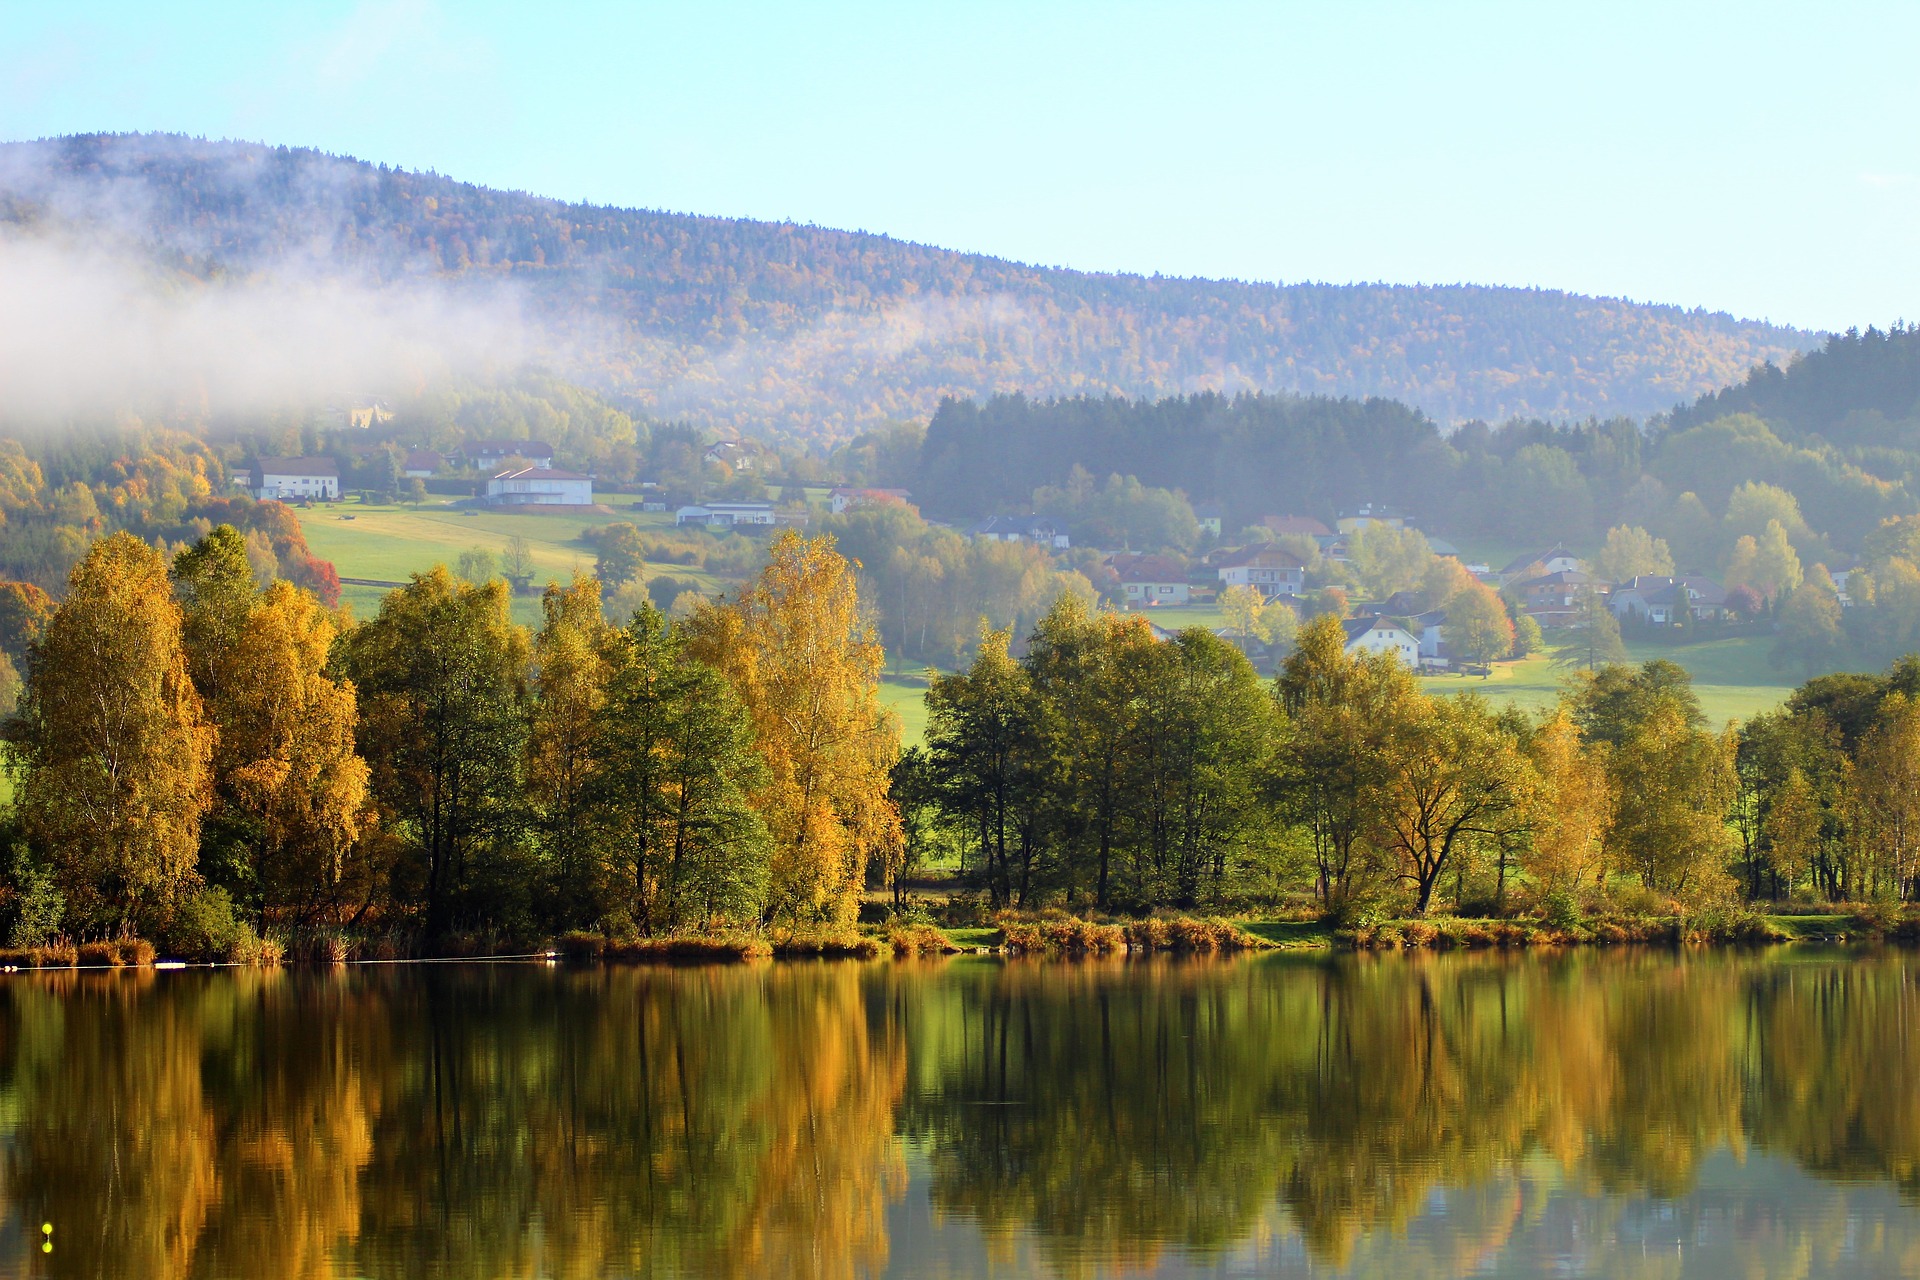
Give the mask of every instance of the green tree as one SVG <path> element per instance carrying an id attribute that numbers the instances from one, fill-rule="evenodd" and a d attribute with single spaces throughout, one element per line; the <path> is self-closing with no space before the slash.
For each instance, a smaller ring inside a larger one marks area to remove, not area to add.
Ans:
<path id="1" fill-rule="evenodd" d="M 163 918 L 197 880 L 195 868 L 201 823 L 211 800 L 211 764 L 215 734 L 188 670 L 177 606 L 161 555 L 132 535 L 120 532 L 98 542 L 71 574 L 67 593 L 34 652 L 19 712 L 10 725 L 18 809 L 24 834 L 52 861 L 72 917 L 95 928 L 105 929 Z"/>
<path id="2" fill-rule="evenodd" d="M 436 568 L 386 596 L 376 617 L 344 637 L 342 658 L 360 696 L 359 748 L 372 770 L 372 793 L 401 838 L 406 857 L 395 873 L 398 905 L 422 909 L 427 933 L 437 937 L 456 926 L 511 921 L 527 904 L 528 877 L 519 841 L 527 717 L 527 637 L 509 620 L 507 586 L 498 580 L 477 587 Z"/>
<path id="3" fill-rule="evenodd" d="M 1372 868 L 1368 841 L 1391 770 L 1390 744 L 1401 720 L 1421 695 L 1403 664 L 1386 654 L 1347 654 L 1344 631 L 1337 619 L 1325 614 L 1301 628 L 1294 653 L 1286 660 L 1276 684 L 1276 693 L 1291 724 L 1291 749 L 1280 758 L 1277 785 L 1285 814 L 1307 830 L 1316 863 L 1316 892 L 1329 907 L 1337 907 L 1366 893 Z"/>
<path id="4" fill-rule="evenodd" d="M 1523 613 L 1513 620 L 1514 630 L 1514 644 L 1511 652 L 1514 659 L 1524 658 L 1541 651 L 1544 646 L 1544 637 L 1537 620 L 1528 614 Z"/>
<path id="5" fill-rule="evenodd" d="M 615 590 L 629 583 L 643 582 L 645 569 L 644 544 L 636 527 L 628 522 L 617 522 L 601 528 L 596 537 L 596 576 L 607 590 Z"/>
<path id="6" fill-rule="evenodd" d="M 569 588 L 550 583 L 542 599 L 543 624 L 532 641 L 533 710 L 528 740 L 527 787 L 555 895 L 556 918 L 565 921 L 595 920 L 600 916 L 603 893 L 603 850 L 598 847 L 590 789 L 597 754 L 604 744 L 601 721 L 610 677 L 609 649 L 613 634 L 602 618 L 600 586 L 593 578 L 578 574 Z"/>
<path id="7" fill-rule="evenodd" d="M 612 874 L 612 898 L 647 932 L 692 925 L 752 922 L 764 911 L 769 891 L 771 840 L 752 796 L 766 783 L 766 766 L 754 748 L 752 717 L 719 673 L 690 656 L 685 642 L 649 604 L 613 639 L 607 702 L 597 728 L 597 766 L 592 780 L 593 820 L 605 827 Z"/>
<path id="8" fill-rule="evenodd" d="M 473 547 L 461 552 L 458 558 L 455 572 L 460 579 L 474 586 L 483 586 L 499 577 L 499 559 L 491 549 L 480 547 Z"/>
<path id="9" fill-rule="evenodd" d="M 977 853 L 981 876 L 993 905 L 1027 905 L 1036 891 L 1036 860 L 1042 835 L 1040 805 L 1048 772 L 1040 734 L 1040 713 L 1027 672 L 1009 657 L 1007 632 L 990 631 L 983 635 L 974 660 L 965 673 L 935 674 L 927 695 L 927 757 L 942 809 L 964 832 Z"/>
<path id="10" fill-rule="evenodd" d="M 1839 659 L 1845 644 L 1842 622 L 1842 611 L 1832 579 L 1823 565 L 1816 564 L 1803 582 L 1788 593 L 1778 610 L 1778 630 L 1772 656 L 1777 665 L 1798 665 L 1807 677 L 1829 668 Z"/>
<path id="11" fill-rule="evenodd" d="M 1619 623 L 1602 595 L 1588 590 L 1579 596 L 1574 619 L 1563 641 L 1553 652 L 1553 665 L 1562 669 L 1594 671 L 1608 664 L 1625 661 L 1626 654 Z"/>
<path id="12" fill-rule="evenodd" d="M 1396 529 L 1383 523 L 1374 523 L 1361 528 L 1350 539 L 1348 557 L 1349 566 L 1371 599 L 1382 600 L 1399 591 L 1416 589 L 1420 584 L 1433 556 L 1427 540 L 1417 529 Z"/>

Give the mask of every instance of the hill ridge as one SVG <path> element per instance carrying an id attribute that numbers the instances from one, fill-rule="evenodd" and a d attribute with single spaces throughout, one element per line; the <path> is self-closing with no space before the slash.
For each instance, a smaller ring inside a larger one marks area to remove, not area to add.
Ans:
<path id="1" fill-rule="evenodd" d="M 150 134 L 96 134 L 0 144 L 0 223 L 116 230 L 174 270 L 209 278 L 228 272 L 287 268 L 363 273 L 389 286 L 429 277 L 470 291 L 509 281 L 528 313 L 581 373 L 652 412 L 770 434 L 841 436 L 894 419 L 927 417 L 944 397 L 975 399 L 1016 390 L 1037 397 L 1257 391 L 1403 399 L 1443 423 L 1522 416 L 1565 418 L 1659 413 L 1813 346 L 1818 335 L 1707 309 L 1525 286 L 1250 281 L 1043 266 L 861 230 L 620 206 L 509 191 L 306 148 Z"/>

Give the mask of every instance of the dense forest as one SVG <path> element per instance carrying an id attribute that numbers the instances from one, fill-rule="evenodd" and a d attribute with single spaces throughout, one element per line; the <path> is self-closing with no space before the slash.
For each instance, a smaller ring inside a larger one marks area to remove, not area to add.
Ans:
<path id="1" fill-rule="evenodd" d="M 1402 399 L 1441 421 L 1652 413 L 1807 347 L 1805 333 L 1719 314 L 1544 291 L 1473 286 L 1283 285 L 1096 274 L 1037 267 L 823 228 L 563 203 L 301 150 L 153 135 L 90 136 L 0 146 L 0 220 L 14 235 L 106 238 L 139 246 L 171 288 L 274 271 L 402 284 L 430 279 L 478 298 L 503 287 L 527 304 L 578 376 L 630 397 L 636 409 L 766 434 L 840 437 L 892 420 L 926 417 L 946 395 L 967 398 L 1017 391 L 1046 396 L 1265 391 Z"/>

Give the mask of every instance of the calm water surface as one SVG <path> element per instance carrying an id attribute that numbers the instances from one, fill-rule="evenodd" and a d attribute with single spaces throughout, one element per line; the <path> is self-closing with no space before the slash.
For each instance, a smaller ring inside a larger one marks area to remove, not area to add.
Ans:
<path id="1" fill-rule="evenodd" d="M 1910 1275 L 1920 1271 L 1920 956 L 1799 952 L 1601 955 L 1046 965 L 988 962 L 592 971 L 525 965 L 370 967 L 334 971 L 27 975 L 0 980 L 0 1274 L 93 1277 L 1263 1275 Z"/>

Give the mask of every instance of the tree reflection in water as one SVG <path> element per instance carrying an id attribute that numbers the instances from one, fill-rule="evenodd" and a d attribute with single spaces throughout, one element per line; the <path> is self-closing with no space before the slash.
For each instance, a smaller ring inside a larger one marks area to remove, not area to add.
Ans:
<path id="1" fill-rule="evenodd" d="M 488 965 L 277 972 L 22 975 L 0 982 L 0 1120 L 5 1176 L 0 1272 L 81 1276 L 858 1275 L 916 1268 L 886 1227 L 909 1188 L 908 1153 L 945 1231 L 985 1232 L 971 1256 L 1037 1259 L 1067 1275 L 1239 1261 L 1408 1275 L 1486 1270 L 1549 1254 L 1578 1269 L 1670 1274 L 1689 1249 L 1756 1276 L 1920 1262 L 1920 1090 L 1910 1069 L 1920 1011 L 1920 965 L 1908 956 L 1635 954 L 1068 964 L 814 965 L 600 971 Z M 55 1252 L 40 1253 L 40 1222 L 55 1223 Z M 1810 1197 L 1811 1178 L 1851 1185 Z"/>

